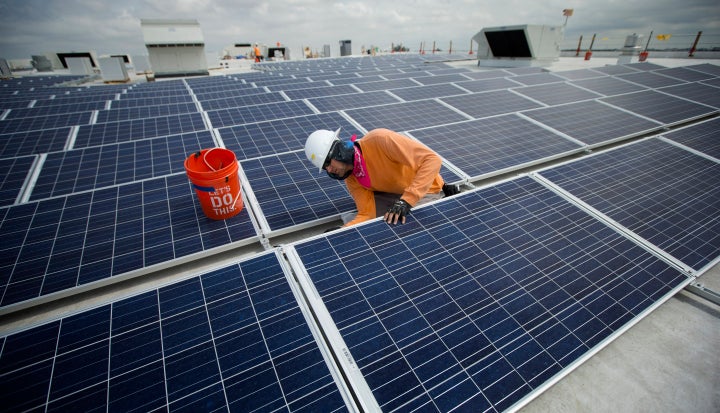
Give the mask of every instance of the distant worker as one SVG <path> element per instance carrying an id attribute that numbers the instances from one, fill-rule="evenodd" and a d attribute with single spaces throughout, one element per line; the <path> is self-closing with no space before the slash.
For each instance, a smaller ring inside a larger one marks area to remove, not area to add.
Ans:
<path id="1" fill-rule="evenodd" d="M 406 217 L 412 208 L 448 196 L 454 195 L 460 192 L 458 185 L 447 184 L 439 174 L 442 161 L 438 154 L 423 144 L 399 133 L 386 129 L 375 129 L 356 141 L 354 134 L 350 141 L 342 141 L 339 137 L 340 128 L 335 132 L 328 130 L 318 130 L 309 135 L 305 145 L 306 156 L 320 171 L 325 170 L 332 179 L 345 180 L 346 185 L 356 204 L 357 214 L 344 214 L 342 218 L 345 226 L 351 226 L 381 216 L 389 224 L 406 223 Z"/>
<path id="2" fill-rule="evenodd" d="M 254 47 L 255 62 L 261 62 L 263 59 L 263 57 L 260 49 L 257 43 L 256 43 Z"/>

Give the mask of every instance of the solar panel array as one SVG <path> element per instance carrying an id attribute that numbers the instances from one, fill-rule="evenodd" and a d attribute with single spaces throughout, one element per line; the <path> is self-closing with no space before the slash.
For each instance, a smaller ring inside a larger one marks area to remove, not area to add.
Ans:
<path id="1" fill-rule="evenodd" d="M 442 62 L 450 56 L 387 56 L 262 63 L 254 72 L 127 85 L 67 86 L 70 77 L 38 76 L 0 81 L 0 237 L 0 315 L 242 247 L 256 245 L 272 250 L 223 267 L 33 327 L 9 332 L 0 338 L 0 387 L 11 411 L 40 408 L 107 409 L 202 409 L 373 410 L 449 410 L 497 411 L 520 406 L 720 260 L 720 195 L 717 118 L 720 69 L 706 64 L 677 68 L 638 64 L 552 73 L 533 68 L 475 71 Z M 395 227 L 377 221 L 281 246 L 270 246 L 269 238 L 330 222 L 355 207 L 343 184 L 322 175 L 304 159 L 303 142 L 314 129 L 340 129 L 345 139 L 378 127 L 398 130 L 424 143 L 442 155 L 445 180 L 472 183 L 574 155 L 576 159 L 412 210 L 410 223 Z M 182 166 L 187 155 L 209 146 L 229 147 L 238 157 L 245 208 L 238 216 L 219 222 L 205 218 Z M 585 151 L 644 136 L 649 137 L 586 157 Z M 43 350 L 27 352 L 29 343 L 42 343 Z"/>

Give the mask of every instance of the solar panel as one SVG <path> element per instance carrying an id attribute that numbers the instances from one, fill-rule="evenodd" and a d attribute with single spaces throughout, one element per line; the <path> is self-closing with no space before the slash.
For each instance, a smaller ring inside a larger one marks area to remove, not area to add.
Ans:
<path id="1" fill-rule="evenodd" d="M 85 125 L 90 124 L 91 112 L 87 112 L 51 115 L 27 118 L 0 120 L 0 135 L 9 133 L 58 128 L 70 126 Z"/>
<path id="2" fill-rule="evenodd" d="M 643 72 L 639 73 L 621 74 L 616 77 L 624 80 L 652 88 L 656 88 L 684 83 L 684 81 L 661 75 L 656 72 Z"/>
<path id="3" fill-rule="evenodd" d="M 116 301 L 1 338 L 4 345 L 0 354 L 0 392 L 5 409 L 16 411 L 28 409 L 78 411 L 108 410 L 113 411 L 208 411 L 216 409 L 246 411 L 344 411 L 349 410 L 314 336 L 315 332 L 306 323 L 306 311 L 299 306 L 286 274 L 275 253 L 262 255 L 182 281 Z"/>
<path id="4" fill-rule="evenodd" d="M 589 79 L 573 81 L 572 84 L 606 96 L 610 96 L 635 92 L 648 89 L 646 87 L 622 80 L 617 77 L 609 77 L 604 77 Z"/>
<path id="5" fill-rule="evenodd" d="M 199 112 L 198 108 L 194 102 L 180 103 L 157 106 L 149 106 L 126 108 L 112 109 L 99 111 L 97 118 L 95 123 L 99 123 L 114 122 L 137 119 L 152 118 L 182 114 Z"/>
<path id="6" fill-rule="evenodd" d="M 87 102 L 72 104 L 49 106 L 43 106 L 19 109 L 14 109 L 5 115 L 4 119 L 13 119 L 37 117 L 62 114 L 66 114 L 84 112 L 90 112 L 94 110 L 100 110 L 104 109 L 106 105 L 106 101 L 99 101 L 95 102 Z"/>
<path id="7" fill-rule="evenodd" d="M 720 66 L 715 64 L 704 63 L 702 64 L 698 64 L 687 66 L 688 69 L 696 70 L 705 73 L 711 74 L 715 76 L 720 76 Z"/>
<path id="8" fill-rule="evenodd" d="M 344 94 L 357 93 L 357 89 L 350 85 L 342 85 L 340 86 L 328 86 L 290 90 L 283 92 L 291 99 L 303 99 L 315 97 L 328 96 L 340 95 Z"/>
<path id="9" fill-rule="evenodd" d="M 413 77 L 414 80 L 424 85 L 434 85 L 446 83 L 466 81 L 471 79 L 461 74 L 449 74 L 447 75 L 425 76 L 417 76 Z"/>
<path id="10" fill-rule="evenodd" d="M 717 108 L 720 108 L 720 91 L 718 88 L 698 83 L 689 83 L 680 85 L 663 88 L 659 91 L 666 93 L 696 102 Z"/>
<path id="11" fill-rule="evenodd" d="M 0 210 L 0 236 L 4 240 L 0 250 L 0 273 L 4 274 L 0 288 L 0 307 L 5 307 L 51 294 L 90 284 L 97 286 L 145 273 L 155 265 L 162 264 L 198 253 L 231 245 L 242 245 L 257 241 L 257 234 L 246 207 L 239 215 L 227 220 L 213 221 L 204 217 L 192 187 L 184 173 L 89 192 L 18 205 Z"/>
<path id="12" fill-rule="evenodd" d="M 696 124 L 687 127 L 662 134 L 667 138 L 691 148 L 697 151 L 713 157 L 720 160 L 720 118 L 713 118 L 713 119 Z"/>
<path id="13" fill-rule="evenodd" d="M 72 150 L 48 154 L 30 196 L 31 201 L 68 194 L 173 174 L 184 171 L 184 161 L 190 153 L 217 146 L 209 130 L 186 134 Z"/>
<path id="14" fill-rule="evenodd" d="M 406 79 L 386 80 L 375 82 L 360 83 L 354 86 L 359 89 L 366 92 L 372 91 L 376 91 L 387 90 L 404 87 L 410 87 L 417 86 L 420 84 L 408 78 Z"/>
<path id="15" fill-rule="evenodd" d="M 666 125 L 671 125 L 692 120 L 715 113 L 717 111 L 710 107 L 674 97 L 652 90 L 639 92 L 600 99 L 602 101 L 624 109 L 637 114 L 643 116 L 653 119 Z"/>
<path id="16" fill-rule="evenodd" d="M 110 102 L 110 108 L 115 109 L 136 107 L 165 105 L 181 103 L 188 103 L 193 101 L 193 97 L 189 95 L 177 95 L 173 96 L 144 98 L 126 98 L 118 100 L 114 100 Z"/>
<path id="17" fill-rule="evenodd" d="M 455 83 L 455 85 L 472 92 L 481 92 L 504 89 L 515 88 L 522 86 L 521 84 L 512 81 L 511 78 L 494 78 L 492 79 L 484 79 L 460 82 Z"/>
<path id="18" fill-rule="evenodd" d="M 522 94 L 547 105 L 556 105 L 592 99 L 602 96 L 596 93 L 565 83 L 555 83 L 533 86 L 528 86 L 514 89 L 515 92 Z"/>
<path id="19" fill-rule="evenodd" d="M 362 136 L 362 131 L 337 112 L 330 112 L 321 114 L 290 118 L 217 129 L 217 133 L 221 138 L 226 148 L 234 152 L 238 160 L 253 158 L 303 149 L 308 136 L 317 129 L 336 130 L 340 127 L 342 139 L 349 139 L 351 135 Z"/>
<path id="20" fill-rule="evenodd" d="M 112 122 L 88 125 L 79 127 L 74 142 L 73 148 L 79 148 L 117 143 L 199 131 L 207 129 L 201 113 L 190 113 L 153 118 L 138 119 L 116 122 Z"/>
<path id="21" fill-rule="evenodd" d="M 358 84 L 378 81 L 385 80 L 384 78 L 378 75 L 373 76 L 355 77 L 340 79 L 336 79 L 329 81 L 334 85 L 343 85 Z"/>
<path id="22" fill-rule="evenodd" d="M 378 128 L 386 128 L 400 132 L 411 129 L 446 124 L 466 120 L 465 116 L 433 100 L 424 100 L 364 108 L 347 110 L 345 112 L 366 130 L 370 130 Z"/>
<path id="23" fill-rule="evenodd" d="M 590 70 L 597 71 L 609 75 L 616 75 L 632 73 L 637 73 L 643 71 L 640 69 L 636 69 L 631 65 L 605 65 L 607 66 L 595 67 Z"/>
<path id="24" fill-rule="evenodd" d="M 464 75 L 470 78 L 478 80 L 483 79 L 501 78 L 510 76 L 514 76 L 511 72 L 503 70 L 488 70 L 476 72 L 469 72 Z"/>
<path id="25" fill-rule="evenodd" d="M 655 71 L 654 73 L 672 77 L 678 79 L 683 80 L 689 82 L 699 81 L 713 78 L 715 75 L 710 74 L 684 67 L 676 67 L 674 68 L 665 68 Z"/>
<path id="26" fill-rule="evenodd" d="M 506 114 L 534 108 L 541 107 L 542 105 L 515 93 L 505 90 L 500 91 L 495 91 L 443 98 L 439 99 L 474 118 L 482 118 L 502 114 Z"/>
<path id="27" fill-rule="evenodd" d="M 287 246 L 287 254 L 307 295 L 323 302 L 312 304 L 322 321 L 326 313 L 331 322 L 321 322 L 344 366 L 356 376 L 360 374 L 382 411 L 503 411 L 533 396 L 533 392 L 572 369 L 583 358 L 596 352 L 635 321 L 690 281 L 679 271 L 526 176 L 481 190 L 466 193 L 414 210 L 408 224 L 394 226 L 378 221 Z"/>
<path id="28" fill-rule="evenodd" d="M 520 83 L 524 85 L 539 85 L 552 83 L 556 83 L 564 81 L 563 78 L 553 74 L 544 72 L 544 73 L 525 74 L 513 77 L 513 80 Z"/>
<path id="29" fill-rule="evenodd" d="M 308 102 L 320 112 L 327 112 L 371 106 L 395 103 L 401 102 L 399 99 L 384 91 L 378 91 L 376 92 L 369 92 L 330 96 L 314 98 L 308 99 Z"/>
<path id="30" fill-rule="evenodd" d="M 390 93 L 406 101 L 418 100 L 425 99 L 466 94 L 468 92 L 451 84 L 446 83 L 444 84 L 440 84 L 424 86 L 419 86 L 404 88 L 393 89 Z"/>
<path id="31" fill-rule="evenodd" d="M 267 233 L 280 231 L 311 222 L 334 217 L 338 218 L 341 213 L 355 210 L 355 204 L 344 183 L 330 178 L 324 173 L 320 173 L 305 157 L 304 150 L 240 161 L 244 175 L 243 184 L 250 189 L 246 191 L 248 198 L 256 200 L 262 213 L 258 214 L 261 228 Z"/>
<path id="32" fill-rule="evenodd" d="M 490 118 L 410 131 L 411 135 L 431 148 L 452 164 L 474 180 L 500 173 L 582 150 L 582 146 L 516 115 L 512 114 Z"/>
<path id="33" fill-rule="evenodd" d="M 541 175 L 678 260 L 688 267 L 698 271 L 720 257 L 720 168 L 720 164 L 658 139 L 649 139 L 614 150 L 601 153 L 543 171 Z"/>
<path id="34" fill-rule="evenodd" d="M 522 112 L 522 114 L 584 143 L 591 147 L 609 143 L 658 130 L 662 127 L 660 123 L 640 117 L 597 101 L 586 101 L 566 105 L 543 108 Z"/>
<path id="35" fill-rule="evenodd" d="M 65 146 L 68 140 L 72 128 L 68 127 L 60 128 L 0 134 L 0 158 L 14 157 L 62 150 Z"/>
<path id="36" fill-rule="evenodd" d="M 230 126 L 289 117 L 308 115 L 313 113 L 310 107 L 301 101 L 289 101 L 285 102 L 273 103 L 233 108 L 220 109 L 206 112 L 213 127 L 220 128 L 218 127 Z"/>
<path id="37" fill-rule="evenodd" d="M 576 69 L 574 70 L 568 70 L 555 73 L 556 75 L 569 80 L 580 80 L 605 77 L 606 75 L 602 73 L 599 73 L 590 69 Z"/>
<path id="38" fill-rule="evenodd" d="M 14 204 L 19 196 L 28 176 L 28 174 L 37 158 L 36 156 L 25 156 L 16 158 L 0 159 L 0 188 L 0 206 L 5 206 Z"/>
<path id="39" fill-rule="evenodd" d="M 208 111 L 229 108 L 263 104 L 268 103 L 283 102 L 287 99 L 279 93 L 261 93 L 259 94 L 255 94 L 215 99 L 208 99 L 201 102 L 202 109 Z"/>

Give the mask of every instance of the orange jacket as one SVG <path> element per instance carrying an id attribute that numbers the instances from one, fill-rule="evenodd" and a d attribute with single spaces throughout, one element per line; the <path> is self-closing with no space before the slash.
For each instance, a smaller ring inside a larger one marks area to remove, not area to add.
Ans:
<path id="1" fill-rule="evenodd" d="M 254 47 L 254 52 L 256 57 L 257 57 L 261 56 L 261 52 L 259 47 L 255 46 L 257 47 Z"/>
<path id="2" fill-rule="evenodd" d="M 442 161 L 439 155 L 420 142 L 388 129 L 374 129 L 356 142 L 360 146 L 371 182 L 371 188 L 363 187 L 352 173 L 346 180 L 346 185 L 356 204 L 358 211 L 357 217 L 345 225 L 350 226 L 376 217 L 374 191 L 400 194 L 401 198 L 413 206 L 424 196 L 428 193 L 436 193 L 440 191 L 444 182 L 439 173 Z"/>

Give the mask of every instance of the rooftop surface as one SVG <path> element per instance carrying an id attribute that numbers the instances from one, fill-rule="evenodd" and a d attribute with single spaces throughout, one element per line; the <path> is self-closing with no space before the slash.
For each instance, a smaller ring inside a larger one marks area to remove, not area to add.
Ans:
<path id="1" fill-rule="evenodd" d="M 720 306 L 687 290 L 682 290 L 643 317 L 637 317 L 632 326 L 591 356 L 581 358 L 568 372 L 543 384 L 541 393 L 515 405 L 525 412 L 570 412 L 643 411 L 664 412 L 687 411 L 708 412 L 720 410 L 720 353 L 716 350 L 720 344 Z M 293 231 L 270 230 L 267 244 L 255 243 L 235 247 L 204 257 L 200 254 L 189 260 L 120 282 L 73 292 L 41 302 L 31 303 L 15 311 L 0 314 L 0 334 L 7 334 L 36 326 L 122 298 L 185 279 L 191 276 L 232 263 L 240 257 L 253 257 L 274 246 L 290 244 L 314 237 L 321 237 L 326 228 L 336 225 L 337 218 L 322 219 Z M 592 154 L 603 153 L 624 144 L 644 139 L 648 132 L 617 143 L 594 147 L 588 152 L 577 153 L 497 173 L 481 173 L 467 183 L 480 188 Z M 589 60 L 565 57 L 544 69 L 555 75 L 592 68 L 616 67 L 617 58 L 594 57 Z M 720 291 L 720 267 L 715 256 L 714 263 L 696 281 L 711 290 Z M 708 63 L 718 65 L 717 60 L 655 59 L 651 56 L 648 62 L 665 68 L 674 68 Z M 478 68 L 475 60 L 461 60 L 444 63 L 450 67 L 475 73 L 498 69 Z M 212 70 L 212 75 L 254 74 L 248 65 L 238 70 Z M 554 95 L 539 95 L 544 99 L 555 99 Z M 320 98 L 308 97 L 309 101 L 320 103 Z M 145 76 L 140 75 L 133 78 L 142 83 Z M 717 112 L 700 120 L 716 118 Z M 274 93 L 273 86 L 268 84 L 267 89 Z M 293 95 L 289 88 L 282 93 Z M 413 136 L 422 134 L 419 129 Z"/>

